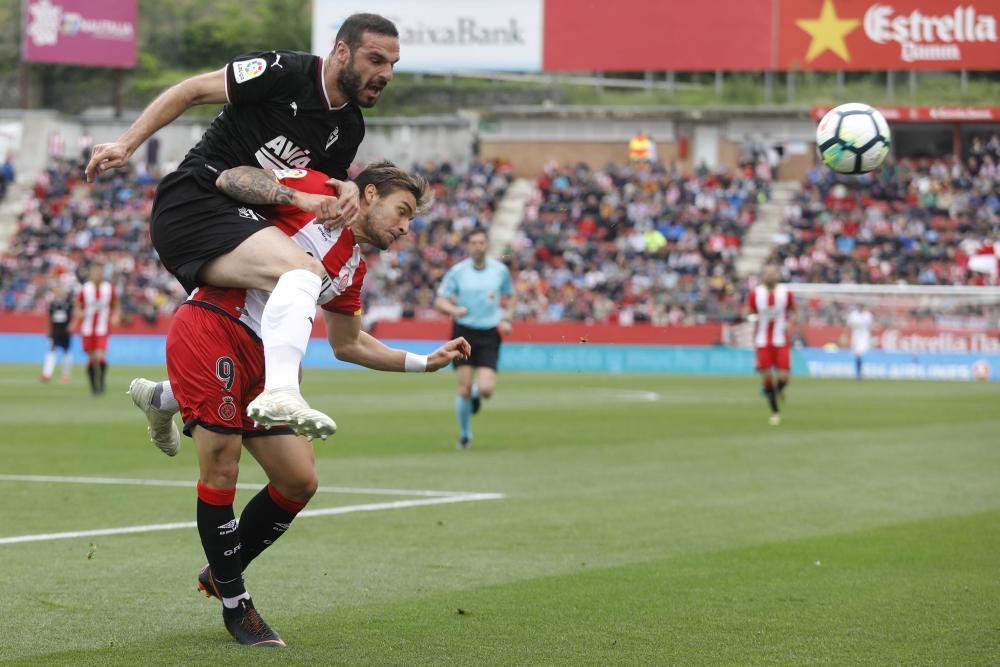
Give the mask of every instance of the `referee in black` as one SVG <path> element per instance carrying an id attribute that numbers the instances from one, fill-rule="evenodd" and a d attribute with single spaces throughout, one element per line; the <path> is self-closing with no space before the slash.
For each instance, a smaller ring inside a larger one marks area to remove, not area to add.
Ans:
<path id="1" fill-rule="evenodd" d="M 53 297 L 48 306 L 50 349 L 45 356 L 42 373 L 40 379 L 44 384 L 50 382 L 56 365 L 56 348 L 62 349 L 62 384 L 70 383 L 72 364 L 72 354 L 70 350 L 71 336 L 69 329 L 74 307 L 73 300 L 65 288 L 60 285 L 53 288 Z"/>

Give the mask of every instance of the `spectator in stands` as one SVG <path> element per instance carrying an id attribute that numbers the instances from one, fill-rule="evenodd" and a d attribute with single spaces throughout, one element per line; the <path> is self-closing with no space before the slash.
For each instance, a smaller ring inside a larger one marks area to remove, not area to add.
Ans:
<path id="1" fill-rule="evenodd" d="M 12 151 L 8 151 L 4 162 L 0 167 L 0 201 L 4 198 L 8 190 L 14 183 L 16 179 L 16 173 L 14 163 L 14 155 Z"/>

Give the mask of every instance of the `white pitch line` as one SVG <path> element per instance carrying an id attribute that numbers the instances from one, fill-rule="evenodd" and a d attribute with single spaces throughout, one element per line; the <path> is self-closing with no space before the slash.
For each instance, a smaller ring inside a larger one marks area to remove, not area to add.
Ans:
<path id="1" fill-rule="evenodd" d="M 97 477 L 22 475 L 0 475 L 0 481 L 23 482 L 114 485 L 164 487 L 195 488 L 194 482 L 180 480 L 167 480 Z M 466 496 L 473 492 L 454 491 L 422 490 L 327 486 L 320 486 L 316 492 L 362 495 L 388 495 L 432 497 Z M 261 487 L 263 483 L 239 483 L 236 488 L 256 490 Z"/>
<path id="2" fill-rule="evenodd" d="M 298 517 L 307 517 L 326 516 L 361 512 L 400 509 L 414 507 L 498 499 L 504 498 L 505 494 L 495 493 L 472 493 L 463 495 L 376 503 L 301 511 Z M 198 523 L 192 521 L 172 523 L 131 526 L 126 527 L 16 536 L 0 538 L 0 545 L 89 537 L 141 533 L 196 528 Z"/>

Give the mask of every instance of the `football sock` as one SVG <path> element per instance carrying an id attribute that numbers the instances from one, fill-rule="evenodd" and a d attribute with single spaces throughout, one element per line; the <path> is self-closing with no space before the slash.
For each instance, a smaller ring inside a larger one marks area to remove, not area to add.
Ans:
<path id="1" fill-rule="evenodd" d="M 856 378 L 860 380 L 862 377 L 862 361 L 860 357 L 856 357 L 855 364 Z"/>
<path id="2" fill-rule="evenodd" d="M 240 549 L 240 532 L 233 508 L 236 489 L 217 489 L 205 486 L 200 481 L 197 486 L 197 524 L 202 544 L 211 569 L 213 577 L 223 598 L 238 599 L 246 593 L 242 577 L 242 567 Z"/>
<path id="3" fill-rule="evenodd" d="M 73 358 L 71 353 L 68 349 L 63 353 L 62 364 L 62 372 L 64 378 L 69 378 L 71 374 L 72 368 Z"/>
<path id="4" fill-rule="evenodd" d="M 479 388 L 477 384 L 472 384 L 471 389 L 470 398 L 475 399 L 480 398 L 480 392 Z"/>
<path id="5" fill-rule="evenodd" d="M 777 414 L 779 410 L 777 402 L 777 395 L 772 378 L 768 377 L 764 379 L 764 392 L 770 406 L 772 413 Z"/>
<path id="6" fill-rule="evenodd" d="M 268 484 L 245 506 L 240 518 L 241 558 L 244 571 L 254 559 L 283 535 L 298 513 L 305 507 L 306 503 L 285 498 L 273 485 Z"/>
<path id="7" fill-rule="evenodd" d="M 467 439 L 471 440 L 472 436 L 471 429 L 471 413 L 472 415 L 471 399 L 460 396 L 456 396 L 456 410 L 461 437 Z"/>
<path id="8" fill-rule="evenodd" d="M 90 386 L 93 393 L 97 393 L 96 374 L 96 370 L 94 366 L 93 362 L 88 362 L 87 369 L 87 373 Z"/>
<path id="9" fill-rule="evenodd" d="M 779 394 L 782 393 L 788 384 L 788 380 L 780 379 L 778 381 L 777 390 Z"/>
<path id="10" fill-rule="evenodd" d="M 297 269 L 283 274 L 268 299 L 261 316 L 261 335 L 265 357 L 265 390 L 280 387 L 299 387 L 299 369 L 313 326 L 313 320 L 316 315 L 316 305 L 321 289 L 321 278 L 307 270 Z"/>
<path id="11" fill-rule="evenodd" d="M 42 372 L 42 376 L 46 378 L 50 378 L 54 370 L 56 361 L 56 355 L 54 350 L 47 353 L 44 360 Z"/>
<path id="12" fill-rule="evenodd" d="M 103 360 L 99 364 L 98 380 L 99 390 L 102 394 L 105 391 L 106 387 L 105 381 L 107 369 L 107 362 Z"/>
<path id="13" fill-rule="evenodd" d="M 154 391 L 151 401 L 152 406 L 165 411 L 174 412 L 179 412 L 179 405 L 174 395 L 169 381 L 163 381 L 158 383 Z"/>

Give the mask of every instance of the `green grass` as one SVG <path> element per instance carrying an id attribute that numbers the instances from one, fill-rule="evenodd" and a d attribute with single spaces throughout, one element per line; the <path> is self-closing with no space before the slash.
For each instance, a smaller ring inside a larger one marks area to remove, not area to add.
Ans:
<path id="1" fill-rule="evenodd" d="M 259 608 L 290 644 L 287 650 L 253 655 L 262 664 L 444 665 L 991 665 L 1000 654 L 1000 385 L 793 380 L 781 428 L 766 426 L 767 410 L 752 378 L 502 374 L 498 394 L 475 420 L 475 449 L 455 451 L 451 374 L 420 377 L 359 372 L 309 372 L 304 387 L 311 402 L 332 412 L 342 430 L 315 449 L 323 485 L 504 493 L 498 500 L 304 518 L 249 570 L 246 578 Z M 0 662 L 43 665 L 191 665 L 247 660 L 247 650 L 234 644 L 221 626 L 218 604 L 194 593 L 194 577 L 203 560 L 195 529 L 0 545 Z M 122 392 L 133 373 L 158 374 L 156 369 L 112 368 L 110 395 L 90 399 L 79 376 L 71 386 L 38 385 L 34 366 L 4 366 L 0 381 L 0 473 L 195 480 L 197 467 L 189 439 L 176 459 L 167 459 L 146 442 L 143 423 Z M 0 537 L 194 520 L 194 489 L 0 481 Z M 316 495 L 311 509 L 401 499 L 357 493 Z M 242 481 L 262 482 L 260 469 L 246 456 Z"/>

